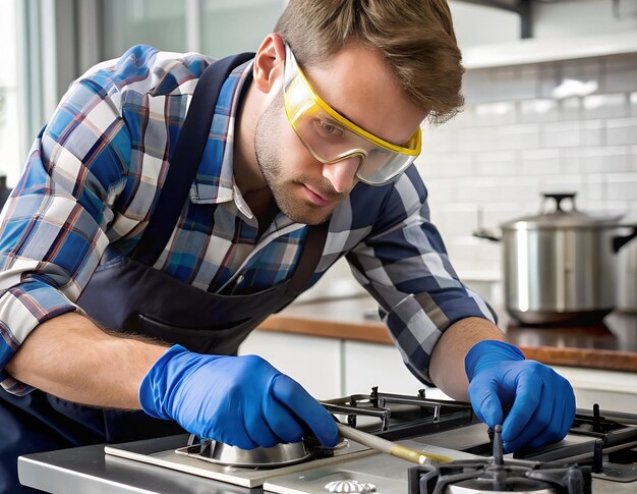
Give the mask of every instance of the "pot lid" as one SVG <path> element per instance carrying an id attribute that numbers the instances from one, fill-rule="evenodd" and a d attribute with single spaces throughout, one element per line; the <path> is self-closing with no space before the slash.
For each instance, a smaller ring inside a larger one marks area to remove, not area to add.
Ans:
<path id="1" fill-rule="evenodd" d="M 586 213 L 577 209 L 575 205 L 575 199 L 576 193 L 569 192 L 567 193 L 542 193 L 543 197 L 540 214 L 527 216 L 514 219 L 506 222 L 501 225 L 501 229 L 514 229 L 521 226 L 528 227 L 542 228 L 591 227 L 618 226 L 618 221 L 624 215 L 597 215 Z M 546 211 L 546 205 L 548 201 L 554 201 L 554 210 Z M 570 201 L 571 204 L 570 209 L 566 209 L 561 205 L 565 201 Z"/>

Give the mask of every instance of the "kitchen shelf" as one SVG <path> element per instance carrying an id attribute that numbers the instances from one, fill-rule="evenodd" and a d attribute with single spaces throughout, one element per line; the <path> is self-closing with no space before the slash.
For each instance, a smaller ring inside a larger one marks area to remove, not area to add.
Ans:
<path id="1" fill-rule="evenodd" d="M 509 43 L 482 45 L 463 48 L 464 65 L 467 70 L 550 62 L 623 54 L 637 53 L 637 30 L 619 33 L 600 35 L 576 36 L 557 39 L 539 39 L 531 38 Z"/>

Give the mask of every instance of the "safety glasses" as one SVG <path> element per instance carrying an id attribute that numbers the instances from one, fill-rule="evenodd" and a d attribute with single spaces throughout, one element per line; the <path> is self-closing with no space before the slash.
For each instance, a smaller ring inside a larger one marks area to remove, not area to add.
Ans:
<path id="1" fill-rule="evenodd" d="M 286 44 L 286 62 L 284 72 L 284 105 L 288 120 L 302 142 L 315 159 L 325 164 L 332 164 L 351 157 L 360 157 L 356 176 L 363 182 L 372 185 L 381 185 L 393 179 L 407 168 L 421 152 L 421 131 L 419 127 L 408 142 L 401 146 L 390 143 L 368 132 L 338 113 L 318 96 L 299 67 L 289 46 Z"/>

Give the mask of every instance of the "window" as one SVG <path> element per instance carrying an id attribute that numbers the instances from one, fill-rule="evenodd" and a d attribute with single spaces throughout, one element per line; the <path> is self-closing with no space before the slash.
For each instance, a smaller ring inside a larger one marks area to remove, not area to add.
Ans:
<path id="1" fill-rule="evenodd" d="M 20 111 L 20 106 L 18 56 L 18 26 L 17 0 L 9 0 L 0 3 L 0 46 L 4 46 L 0 53 L 0 66 L 4 69 L 0 70 L 0 175 L 7 176 L 7 181 L 11 186 L 17 181 L 22 165 L 26 146 L 21 146 L 22 141 L 20 120 L 23 116 Z"/>

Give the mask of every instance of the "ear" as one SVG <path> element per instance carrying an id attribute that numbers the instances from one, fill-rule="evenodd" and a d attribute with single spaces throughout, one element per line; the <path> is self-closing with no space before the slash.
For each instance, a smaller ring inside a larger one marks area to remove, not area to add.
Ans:
<path id="1" fill-rule="evenodd" d="M 274 89 L 278 90 L 280 86 L 276 83 L 282 84 L 284 66 L 285 64 L 285 49 L 283 39 L 276 33 L 270 33 L 264 40 L 258 50 L 255 57 L 253 67 L 253 81 L 256 87 L 264 93 L 268 93 Z"/>

